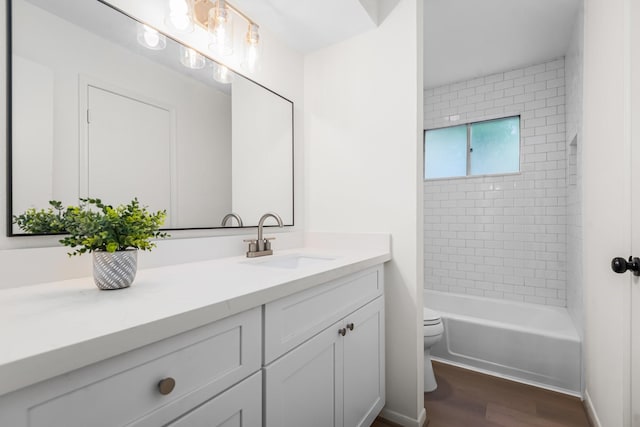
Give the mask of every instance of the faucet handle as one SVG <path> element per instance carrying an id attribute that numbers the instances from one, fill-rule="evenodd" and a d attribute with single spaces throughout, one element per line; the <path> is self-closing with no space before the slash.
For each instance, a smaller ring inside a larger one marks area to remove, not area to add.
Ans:
<path id="1" fill-rule="evenodd" d="M 277 238 L 273 237 L 266 237 L 263 239 L 264 243 L 264 249 L 267 250 L 271 250 L 271 240 L 275 240 Z"/>
<path id="2" fill-rule="evenodd" d="M 257 250 L 258 245 L 258 241 L 254 239 L 243 239 L 243 242 L 248 243 L 249 243 L 248 252 L 256 252 Z"/>

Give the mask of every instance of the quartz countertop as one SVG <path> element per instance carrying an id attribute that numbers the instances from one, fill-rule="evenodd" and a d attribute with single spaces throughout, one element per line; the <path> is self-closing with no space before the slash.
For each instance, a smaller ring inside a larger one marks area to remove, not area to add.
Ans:
<path id="1" fill-rule="evenodd" d="M 361 248 L 340 247 L 309 247 L 279 251 L 272 257 L 286 257 L 294 254 L 330 258 L 321 262 L 292 269 L 253 265 L 264 262 L 265 258 L 231 257 L 139 270 L 132 287 L 115 291 L 100 291 L 89 277 L 0 290 L 0 395 L 4 394 L 186 331 L 329 281 L 389 261 L 391 257 L 388 245 Z"/>

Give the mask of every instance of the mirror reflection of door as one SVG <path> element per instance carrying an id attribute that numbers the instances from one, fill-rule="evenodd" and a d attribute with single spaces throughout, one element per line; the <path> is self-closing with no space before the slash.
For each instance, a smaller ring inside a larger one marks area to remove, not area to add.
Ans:
<path id="1" fill-rule="evenodd" d="M 168 216 L 165 226 L 170 226 L 175 220 L 172 210 L 172 146 L 171 112 L 165 108 L 137 98 L 130 94 L 125 94 L 90 85 L 87 89 L 87 136 L 86 167 L 81 169 L 87 172 L 81 175 L 81 181 L 86 180 L 86 196 L 100 198 L 114 205 L 129 202 L 135 197 L 152 211 L 167 210 Z"/>

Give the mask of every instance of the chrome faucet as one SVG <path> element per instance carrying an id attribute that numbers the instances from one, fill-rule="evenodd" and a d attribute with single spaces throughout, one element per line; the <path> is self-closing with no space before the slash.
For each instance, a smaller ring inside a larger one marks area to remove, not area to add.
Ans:
<path id="1" fill-rule="evenodd" d="M 283 227 L 283 223 L 279 215 L 273 212 L 266 212 L 260 219 L 258 225 L 258 233 L 257 240 L 250 239 L 243 241 L 249 243 L 249 247 L 246 256 L 250 258 L 264 256 L 273 254 L 270 241 L 275 239 L 275 237 L 271 237 L 263 238 L 263 228 L 265 220 L 270 217 L 275 219 L 277 222 L 279 227 Z"/>
<path id="2" fill-rule="evenodd" d="M 232 212 L 224 216 L 224 217 L 221 224 L 223 227 L 226 227 L 228 222 L 231 218 L 235 218 L 238 224 L 238 227 L 243 227 L 243 222 L 241 218 L 238 214 Z"/>

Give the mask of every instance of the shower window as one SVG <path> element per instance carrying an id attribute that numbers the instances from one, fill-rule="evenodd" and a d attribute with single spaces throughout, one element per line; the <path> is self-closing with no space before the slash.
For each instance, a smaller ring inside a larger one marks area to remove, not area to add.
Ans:
<path id="1" fill-rule="evenodd" d="M 470 123 L 462 125 L 436 129 L 426 130 L 424 140 L 425 170 L 424 179 L 432 179 L 497 174 L 502 174 L 519 172 L 520 164 L 520 116 L 514 116 L 505 118 Z"/>

